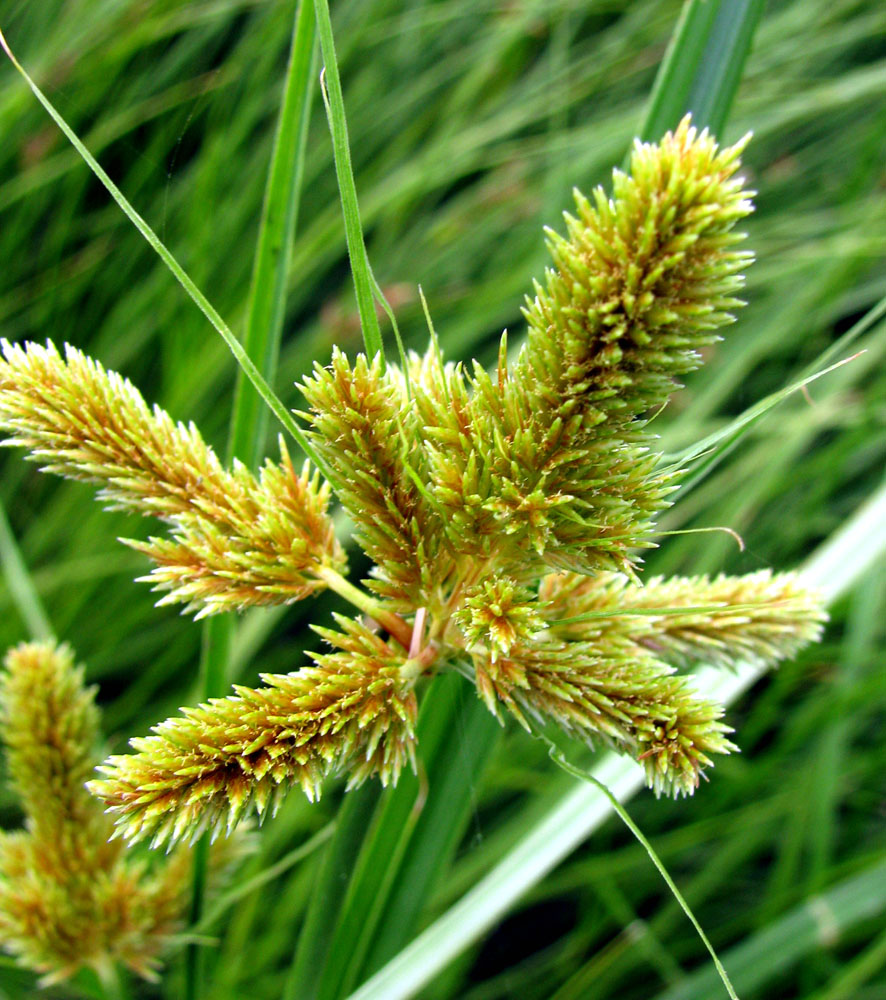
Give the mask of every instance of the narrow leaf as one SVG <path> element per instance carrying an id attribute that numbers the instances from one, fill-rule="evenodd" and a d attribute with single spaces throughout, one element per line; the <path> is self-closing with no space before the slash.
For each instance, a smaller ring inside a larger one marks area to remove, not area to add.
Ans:
<path id="1" fill-rule="evenodd" d="M 335 165 L 342 205 L 346 237 L 367 358 L 372 359 L 379 353 L 384 364 L 384 349 L 373 297 L 374 280 L 367 256 L 359 210 L 351 160 L 343 97 L 334 43 L 328 0 L 315 0 L 318 29 L 324 64 L 324 79 L 321 83 L 333 141 Z"/>

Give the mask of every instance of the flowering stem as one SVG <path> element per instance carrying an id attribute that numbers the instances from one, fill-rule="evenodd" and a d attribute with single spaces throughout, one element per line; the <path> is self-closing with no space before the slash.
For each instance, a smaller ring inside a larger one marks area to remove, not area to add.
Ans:
<path id="1" fill-rule="evenodd" d="M 352 584 L 338 572 L 330 567 L 322 566 L 315 571 L 316 576 L 323 580 L 331 590 L 343 598 L 384 627 L 407 651 L 411 647 L 413 628 L 398 615 L 385 609 L 364 591 Z"/>

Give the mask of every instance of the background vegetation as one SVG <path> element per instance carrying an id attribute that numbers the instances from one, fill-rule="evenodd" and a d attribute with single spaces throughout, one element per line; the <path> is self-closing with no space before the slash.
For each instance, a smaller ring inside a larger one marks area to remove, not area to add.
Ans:
<path id="1" fill-rule="evenodd" d="M 369 257 L 410 345 L 422 347 L 428 334 L 416 290 L 421 283 L 447 356 L 489 360 L 502 327 L 519 334 L 521 298 L 547 261 L 540 230 L 570 204 L 572 187 L 604 182 L 641 126 L 653 78 L 680 11 L 676 0 L 471 3 L 466 0 L 345 0 L 332 10 Z M 759 684 L 728 714 L 743 753 L 721 763 L 690 802 L 656 802 L 647 792 L 631 806 L 718 948 L 742 997 L 881 998 L 886 994 L 886 840 L 886 683 L 881 656 L 886 630 L 886 569 L 880 564 L 835 610 L 826 642 Z M 747 288 L 748 308 L 660 421 L 669 449 L 687 445 L 790 381 L 886 293 L 886 13 L 876 0 L 773 0 L 765 10 L 723 140 L 756 133 L 745 159 L 759 209 L 748 225 L 757 259 Z M 24 64 L 235 330 L 243 327 L 255 238 L 291 28 L 291 4 L 236 0 L 2 0 L 0 25 Z M 5 338 L 68 341 L 124 373 L 176 417 L 195 420 L 223 454 L 236 369 L 226 348 L 44 114 L 8 63 L 0 69 L 0 332 Z M 771 412 L 708 478 L 682 497 L 663 527 L 727 525 L 743 535 L 746 550 L 719 534 L 674 535 L 646 561 L 650 572 L 739 572 L 798 564 L 883 482 L 886 453 L 886 325 L 874 323 L 855 345 L 867 353 Z M 421 993 L 433 998 L 705 998 L 719 995 L 702 948 L 640 847 L 612 820 L 536 888 L 507 920 Z M 57 634 L 73 644 L 100 689 L 110 750 L 199 697 L 200 628 L 132 582 L 146 563 L 114 540 L 149 530 L 132 518 L 102 513 L 89 488 L 41 477 L 17 456 L 3 456 L 0 495 Z M 316 359 L 325 362 L 334 343 L 355 352 L 361 345 L 326 121 L 317 98 L 313 113 L 276 390 L 290 407 L 301 405 L 294 384 Z M 523 732 L 491 730 L 481 755 L 458 723 L 445 736 L 447 769 L 474 773 L 460 846 L 422 913 L 425 923 L 474 883 L 571 782 Z M 206 997 L 277 998 L 284 988 L 319 854 L 244 897 L 209 928 L 220 942 L 208 959 Z M 245 616 L 236 638 L 233 680 L 255 682 L 258 672 L 295 670 L 319 640 L 305 626 L 336 607 L 328 599 Z M 312 806 L 295 794 L 264 832 L 246 874 L 259 873 L 323 828 L 337 812 L 340 795 Z M 0 581 L 0 648 L 28 635 Z M 132 997 L 181 996 L 180 959 L 161 987 L 131 984 Z M 0 988 L 9 998 L 32 995 L 34 978 L 3 965 Z M 457 719 L 473 711 L 466 685 L 454 692 Z M 4 790 L 0 818 L 7 827 L 20 820 Z"/>

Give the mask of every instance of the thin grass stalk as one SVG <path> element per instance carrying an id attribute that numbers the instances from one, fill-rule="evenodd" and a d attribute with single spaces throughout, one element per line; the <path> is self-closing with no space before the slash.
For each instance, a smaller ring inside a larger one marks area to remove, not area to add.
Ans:
<path id="1" fill-rule="evenodd" d="M 278 120 L 263 208 L 248 305 L 248 318 L 242 344 L 251 358 L 255 359 L 263 376 L 272 385 L 277 366 L 282 336 L 292 251 L 303 182 L 309 120 L 314 91 L 316 64 L 316 21 L 310 0 L 300 0 L 297 6 L 282 104 Z M 262 457 L 269 414 L 259 394 L 239 368 L 228 445 L 228 462 L 235 456 L 253 469 Z"/>
<path id="2" fill-rule="evenodd" d="M 380 354 L 384 367 L 384 349 L 373 294 L 374 282 L 367 255 L 360 216 L 351 160 L 344 104 L 332 29 L 328 0 L 314 0 L 320 44 L 324 63 L 325 92 L 328 96 L 328 116 L 333 143 L 335 166 L 342 206 L 347 244 L 361 325 L 367 357 L 371 359 Z"/>
<path id="3" fill-rule="evenodd" d="M 213 901 L 212 907 L 204 916 L 200 924 L 192 929 L 193 933 L 208 932 L 212 926 L 238 902 L 264 886 L 279 879 L 292 868 L 303 861 L 327 842 L 335 831 L 335 824 L 331 822 L 323 827 L 307 840 L 295 847 L 281 858 L 251 877 L 240 882 Z"/>
<path id="4" fill-rule="evenodd" d="M 273 391 L 236 336 L 169 250 L 142 216 L 138 213 L 50 101 L 17 60 L 0 30 L 0 45 L 38 100 L 99 181 L 181 285 L 192 300 L 224 340 L 242 370 L 284 428 L 299 445 L 304 453 L 331 483 L 335 483 L 335 478 L 315 453 L 306 436 L 289 411 Z"/>
<path id="5" fill-rule="evenodd" d="M 371 979 L 352 994 L 350 1000 L 407 1000 L 489 929 L 523 896 L 604 822 L 611 814 L 611 804 L 595 787 L 581 783 L 565 795 L 513 850 L 467 893 Z M 886 552 L 886 484 L 815 552 L 802 569 L 805 582 L 821 591 L 831 604 L 865 576 L 870 567 Z M 732 703 L 765 672 L 758 666 L 746 664 L 729 673 L 713 669 L 700 670 L 697 675 L 697 690 L 725 705 Z M 595 779 L 607 787 L 617 800 L 624 803 L 645 784 L 641 767 L 606 753 L 592 772 Z"/>
<path id="6" fill-rule="evenodd" d="M 355 872 L 354 890 L 341 914 L 320 1000 L 336 1000 L 352 991 L 408 942 L 425 903 L 448 869 L 475 803 L 474 787 L 500 737 L 501 727 L 480 701 L 465 690 L 462 677 L 454 673 L 437 677 L 426 696 L 417 734 L 425 771 L 416 779 L 405 780 L 386 796 L 373 837 L 367 839 L 361 855 L 362 872 Z M 463 734 L 454 753 L 452 732 Z M 393 832 L 398 838 L 392 843 L 389 838 Z"/>
<path id="7" fill-rule="evenodd" d="M 371 824 L 378 796 L 352 793 L 338 815 L 335 839 L 326 848 L 323 865 L 318 871 L 317 880 L 293 956 L 284 994 L 285 1000 L 301 1000 L 321 996 L 321 983 L 337 965 L 326 960 L 335 929 L 347 916 L 340 911 L 354 894 L 341 892 L 341 872 L 352 870 L 353 864 L 342 865 L 345 856 L 353 861 L 358 857 L 365 833 Z M 307 0 L 306 6 L 313 6 L 324 66 L 322 88 L 333 145 L 334 159 L 343 215 L 346 239 L 367 357 L 379 355 L 384 366 L 384 349 L 373 296 L 375 281 L 368 261 L 351 160 L 344 103 L 328 4 L 327 0 Z"/>
<path id="8" fill-rule="evenodd" d="M 296 3 L 290 51 L 267 182 L 255 258 L 243 344 L 248 357 L 258 362 L 261 375 L 267 385 L 272 385 L 278 362 L 299 198 L 301 193 L 308 123 L 313 92 L 313 73 L 316 43 L 315 19 L 310 1 Z M 235 456 L 253 469 L 261 459 L 268 417 L 258 391 L 246 381 L 241 367 L 233 406 L 228 444 L 228 461 Z M 204 624 L 200 670 L 201 696 L 205 700 L 225 694 L 236 628 L 232 614 L 213 616 Z M 190 915 L 191 926 L 199 925 L 203 917 L 209 850 L 209 835 L 204 835 L 195 852 Z M 185 998 L 195 1000 L 202 995 L 205 976 L 205 951 L 199 944 L 189 944 L 185 958 Z"/>
<path id="9" fill-rule="evenodd" d="M 733 970 L 737 988 L 747 993 L 755 992 L 807 955 L 822 947 L 823 937 L 835 942 L 851 931 L 854 926 L 883 914 L 886 904 L 882 886 L 886 877 L 886 860 L 880 859 L 859 872 L 841 881 L 821 894 L 805 900 L 787 912 L 778 920 L 754 934 L 725 953 L 724 959 Z M 716 984 L 709 968 L 699 970 L 657 996 L 654 1000 L 707 1000 Z M 826 989 L 816 995 L 816 1000 L 835 1000 L 855 995 L 855 990 L 843 981 L 846 974 L 854 970 L 851 963 L 842 970 L 834 985 L 843 989 Z M 883 961 L 882 936 L 862 958 L 872 952 Z M 860 985 L 853 977 L 850 981 L 855 988 Z"/>
<path id="10" fill-rule="evenodd" d="M 810 374 L 754 403 L 736 418 L 723 427 L 676 454 L 663 456 L 663 465 L 674 470 L 681 469 L 688 470 L 681 483 L 680 496 L 684 498 L 722 463 L 738 446 L 752 427 L 763 419 L 767 413 L 793 393 L 803 389 L 813 382 L 856 359 L 857 354 Z"/>
<path id="11" fill-rule="evenodd" d="M 720 959 L 705 932 L 674 881 L 648 840 L 613 793 L 589 771 L 584 771 L 571 765 L 554 743 L 550 741 L 550 755 L 555 762 L 568 773 L 596 787 L 605 797 L 613 810 L 627 827 L 641 845 L 656 868 L 680 907 L 691 923 L 711 957 L 715 970 L 726 990 L 730 1000 L 738 1000 L 734 987 Z"/>

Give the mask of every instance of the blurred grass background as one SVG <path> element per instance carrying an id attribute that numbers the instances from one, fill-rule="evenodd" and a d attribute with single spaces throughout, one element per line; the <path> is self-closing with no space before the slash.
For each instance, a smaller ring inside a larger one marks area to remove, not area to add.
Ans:
<path id="1" fill-rule="evenodd" d="M 641 124 L 648 92 L 681 8 L 676 0 L 477 3 L 460 0 L 348 0 L 332 5 L 354 163 L 370 258 L 410 346 L 422 347 L 428 337 L 416 289 L 421 284 L 448 357 L 491 361 L 502 327 L 519 336 L 521 298 L 547 261 L 541 231 L 570 206 L 571 188 L 605 182 Z M 826 642 L 760 684 L 728 713 L 743 753 L 720 763 L 693 801 L 672 803 L 641 796 L 631 806 L 724 958 L 742 997 L 882 1000 L 886 995 L 886 768 L 886 568 L 880 566 L 836 609 Z M 723 141 L 755 131 L 745 160 L 759 209 L 747 226 L 758 261 L 749 274 L 746 310 L 659 421 L 668 449 L 691 443 L 769 392 L 788 384 L 886 293 L 886 9 L 876 0 L 773 0 L 766 8 Z M 290 3 L 227 0 L 0 0 L 0 25 L 22 62 L 235 330 L 241 329 L 292 16 Z M 222 452 L 236 370 L 227 350 L 4 62 L 0 73 L 0 333 L 8 339 L 67 340 L 121 371 L 177 418 L 196 421 Z M 662 527 L 729 525 L 746 540 L 744 553 L 724 534 L 672 536 L 646 561 L 650 572 L 738 572 L 796 565 L 883 482 L 886 454 L 886 325 L 878 323 L 854 344 L 867 353 L 773 411 L 707 480 L 679 500 Z M 719 997 L 701 946 L 641 849 L 615 821 L 535 889 L 519 911 L 421 994 L 431 999 Z M 100 687 L 111 750 L 196 698 L 200 629 L 173 609 L 155 609 L 149 589 L 131 582 L 146 566 L 114 538 L 148 533 L 149 525 L 100 511 L 89 488 L 42 477 L 17 455 L 3 455 L 0 495 L 58 634 L 73 645 Z M 327 128 L 318 97 L 312 119 L 277 391 L 290 407 L 301 403 L 294 382 L 335 343 L 355 352 L 361 345 Z M 570 781 L 547 761 L 544 747 L 508 728 L 477 784 L 470 828 L 426 915 L 430 918 L 472 884 Z M 310 859 L 241 901 L 212 928 L 221 943 L 209 968 L 211 998 L 276 998 L 282 989 L 313 876 Z M 336 606 L 325 600 L 245 617 L 236 643 L 236 681 L 297 668 L 318 641 L 306 628 Z M 248 871 L 258 872 L 330 821 L 339 802 L 335 793 L 313 807 L 294 794 L 265 833 Z M 26 631 L 0 581 L 0 646 L 23 639 Z M 34 979 L 3 966 L 0 987 L 12 998 L 32 995 Z M 133 985 L 133 997 L 181 996 L 175 962 L 162 987 Z M 451 767 L 464 767 L 465 746 L 452 732 Z M 0 798 L 3 825 L 19 821 L 5 790 Z"/>

